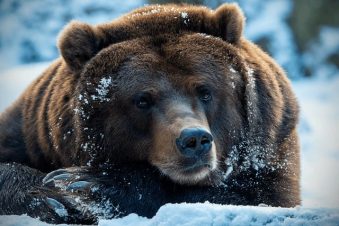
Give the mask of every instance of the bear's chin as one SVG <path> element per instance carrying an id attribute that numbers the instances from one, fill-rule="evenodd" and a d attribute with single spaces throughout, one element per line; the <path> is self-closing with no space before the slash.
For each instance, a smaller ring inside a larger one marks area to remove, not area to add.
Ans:
<path id="1" fill-rule="evenodd" d="M 210 185 L 211 183 L 209 179 L 211 174 L 215 171 L 216 167 L 216 165 L 215 161 L 213 161 L 209 164 L 203 164 L 195 167 L 189 168 L 173 168 L 169 170 L 169 169 L 164 170 L 160 169 L 163 173 L 169 177 L 173 182 L 183 185 Z"/>

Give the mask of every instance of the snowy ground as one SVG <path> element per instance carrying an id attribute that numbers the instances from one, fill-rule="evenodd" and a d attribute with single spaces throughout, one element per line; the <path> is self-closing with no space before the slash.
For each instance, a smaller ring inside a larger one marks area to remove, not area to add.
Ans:
<path id="1" fill-rule="evenodd" d="M 153 219 L 142 218 L 135 215 L 130 215 L 124 218 L 108 221 L 100 221 L 100 225 L 133 225 L 137 222 L 142 225 L 172 225 L 178 223 L 185 225 L 197 225 L 191 222 L 212 223 L 218 225 L 230 223 L 237 225 L 253 223 L 252 225 L 261 225 L 265 223 L 287 225 L 297 223 L 301 225 L 313 218 L 312 225 L 339 225 L 339 155 L 339 138 L 338 134 L 339 122 L 339 75 L 331 78 L 313 79 L 309 80 L 305 79 L 294 82 L 293 85 L 301 106 L 301 117 L 299 129 L 301 137 L 302 153 L 302 178 L 301 182 L 303 203 L 301 208 L 292 209 L 253 207 L 240 207 L 205 204 L 191 204 L 169 205 L 164 206 Z M 0 111 L 2 111 L 19 96 L 24 89 L 48 64 L 32 64 L 5 71 L 0 71 Z M 0 220 L 0 225 L 10 222 L 14 225 L 21 225 L 16 221 L 27 222 L 28 216 L 14 217 L 2 216 Z M 33 220 L 30 225 L 46 225 Z M 337 208 L 335 209 L 315 209 L 314 208 L 325 208 Z"/>
<path id="2" fill-rule="evenodd" d="M 200 203 L 198 204 L 167 204 L 160 208 L 157 214 L 151 219 L 141 217 L 135 214 L 131 214 L 123 218 L 111 220 L 99 220 L 99 226 L 159 226 L 157 225 L 166 226 L 180 225 L 189 226 L 205 225 L 226 226 L 224 225 L 241 226 L 247 225 L 256 226 L 260 226 L 265 225 L 270 226 L 291 225 L 326 226 L 339 225 L 339 214 L 338 210 L 329 209 L 289 208 L 256 207 L 246 206 L 229 206 L 206 203 Z M 0 220 L 0 226 L 7 226 L 12 225 L 18 226 L 22 225 L 29 226 L 46 226 L 50 225 L 23 215 L 21 216 L 3 216 Z"/>

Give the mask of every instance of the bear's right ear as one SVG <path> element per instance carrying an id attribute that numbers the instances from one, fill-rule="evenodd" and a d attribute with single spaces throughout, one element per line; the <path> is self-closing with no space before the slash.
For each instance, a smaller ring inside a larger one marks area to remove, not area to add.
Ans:
<path id="1" fill-rule="evenodd" d="M 95 30 L 92 26 L 81 22 L 73 21 L 67 25 L 61 33 L 58 40 L 58 47 L 62 56 L 71 70 L 76 71 L 74 72 L 81 70 L 85 63 L 93 57 L 99 50 L 99 37 L 97 37 Z"/>
<path id="2" fill-rule="evenodd" d="M 242 35 L 244 24 L 245 18 L 242 11 L 239 6 L 235 3 L 230 3 L 232 4 L 225 3 L 215 10 L 215 18 L 218 25 L 219 29 L 220 30 L 222 39 L 223 39 L 229 42 L 229 43 L 236 44 L 238 43 Z"/>

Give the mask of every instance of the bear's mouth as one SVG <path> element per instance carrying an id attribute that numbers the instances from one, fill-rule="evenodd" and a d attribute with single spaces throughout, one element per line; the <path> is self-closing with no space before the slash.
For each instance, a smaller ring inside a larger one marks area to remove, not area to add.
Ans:
<path id="1" fill-rule="evenodd" d="M 177 183 L 187 185 L 208 184 L 208 180 L 209 176 L 217 167 L 216 159 L 211 154 L 204 157 L 206 158 L 184 158 L 180 160 L 176 160 L 175 163 L 170 163 L 158 165 L 158 167 L 162 173 L 166 175 L 173 181 Z"/>
<path id="2" fill-rule="evenodd" d="M 200 163 L 198 164 L 198 163 L 191 166 L 189 166 L 185 168 L 184 169 L 183 171 L 187 173 L 193 173 L 201 170 L 202 169 L 206 168 L 211 169 L 211 164 L 207 163 Z"/>
<path id="3" fill-rule="evenodd" d="M 192 174 L 199 173 L 200 171 L 205 169 L 212 170 L 212 165 L 211 160 L 208 155 L 205 158 L 201 159 L 195 159 L 197 158 L 191 159 L 186 159 L 183 161 L 183 165 L 181 171 L 181 173 L 186 174 Z"/>
<path id="4" fill-rule="evenodd" d="M 204 163 L 200 162 L 202 163 L 197 163 L 191 166 L 186 167 L 180 170 L 180 173 L 181 177 L 188 178 L 186 177 L 193 178 L 197 178 L 195 179 L 197 182 L 199 181 L 206 177 L 210 172 L 212 169 L 212 168 L 211 164 L 207 163 Z M 190 179 L 184 179 L 189 183 L 190 183 Z"/>
<path id="5" fill-rule="evenodd" d="M 208 176 L 213 170 L 213 166 L 209 163 L 204 163 L 200 162 L 193 165 L 182 168 L 183 167 L 176 169 L 175 173 L 169 175 L 173 181 L 176 181 L 177 183 L 189 185 L 202 184 L 204 184 L 205 179 L 209 177 Z"/>

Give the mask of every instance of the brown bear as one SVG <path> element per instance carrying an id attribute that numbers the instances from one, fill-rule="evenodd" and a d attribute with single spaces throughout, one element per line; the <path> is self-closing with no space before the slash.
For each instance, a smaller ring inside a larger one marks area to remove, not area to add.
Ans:
<path id="1" fill-rule="evenodd" d="M 257 189 L 259 199 L 268 204 L 276 206 L 294 206 L 300 204 L 299 179 L 300 175 L 298 138 L 296 127 L 298 116 L 298 106 L 289 81 L 284 72 L 269 56 L 243 36 L 244 16 L 236 4 L 225 4 L 213 11 L 205 7 L 185 5 L 151 5 L 136 10 L 112 22 L 93 26 L 79 22 L 71 22 L 60 35 L 58 45 L 61 55 L 22 95 L 0 118 L 0 162 L 18 162 L 45 172 L 64 167 L 77 166 L 88 166 L 96 169 L 113 164 L 122 164 L 126 167 L 143 162 L 151 164 L 165 177 L 176 184 L 195 186 L 228 186 L 232 184 Z"/>

